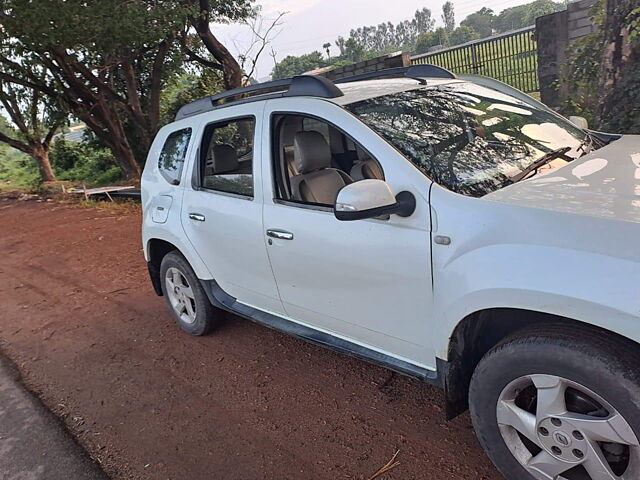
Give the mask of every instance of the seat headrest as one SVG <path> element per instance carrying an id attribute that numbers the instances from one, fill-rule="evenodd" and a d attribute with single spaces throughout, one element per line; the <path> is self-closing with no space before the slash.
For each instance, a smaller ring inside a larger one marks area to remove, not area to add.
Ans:
<path id="1" fill-rule="evenodd" d="M 235 149 L 231 145 L 225 144 L 217 144 L 219 145 L 214 145 L 210 151 L 210 156 L 213 162 L 213 172 L 217 174 L 222 173 L 230 172 L 238 169 L 239 165 L 238 157 Z"/>
<path id="2" fill-rule="evenodd" d="M 299 116 L 287 116 L 284 120 L 281 129 L 281 138 L 282 146 L 293 146 L 294 142 L 295 134 L 303 130 L 303 118 Z"/>
<path id="3" fill-rule="evenodd" d="M 317 131 L 297 132 L 294 139 L 294 157 L 297 169 L 300 174 L 308 173 L 316 170 L 331 167 L 331 153 L 329 145 L 323 136 Z"/>

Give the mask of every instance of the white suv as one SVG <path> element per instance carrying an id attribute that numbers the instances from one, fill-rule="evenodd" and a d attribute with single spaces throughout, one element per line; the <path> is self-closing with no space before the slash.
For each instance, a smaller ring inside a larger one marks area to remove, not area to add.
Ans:
<path id="1" fill-rule="evenodd" d="M 605 134 L 579 128 L 522 93 L 482 77 L 461 79 L 438 67 L 426 65 L 357 76 L 334 83 L 319 77 L 302 76 L 226 92 L 182 107 L 175 121 L 160 130 L 150 151 L 142 179 L 144 252 L 155 291 L 166 299 L 179 326 L 195 336 L 207 333 L 218 323 L 220 308 L 307 340 L 382 365 L 444 388 L 450 418 L 469 407 L 478 437 L 492 460 L 508 479 L 639 480 L 640 476 L 640 138 Z"/>

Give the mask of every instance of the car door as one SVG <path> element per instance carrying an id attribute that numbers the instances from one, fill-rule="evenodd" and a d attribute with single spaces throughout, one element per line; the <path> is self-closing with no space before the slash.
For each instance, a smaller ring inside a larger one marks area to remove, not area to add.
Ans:
<path id="1" fill-rule="evenodd" d="M 204 115 L 196 138 L 200 145 L 191 161 L 190 180 L 185 188 L 182 205 L 181 221 L 187 237 L 222 289 L 242 303 L 267 311 L 280 314 L 284 313 L 268 259 L 263 236 L 261 162 L 262 145 L 259 140 L 263 127 L 262 116 L 263 104 L 254 103 L 220 109 Z"/>
<path id="2" fill-rule="evenodd" d="M 395 150 L 354 117 L 335 104 L 317 99 L 285 98 L 268 101 L 265 113 L 265 133 L 262 140 L 266 159 L 263 163 L 264 195 L 264 238 L 277 284 L 287 315 L 296 321 L 426 368 L 433 368 L 434 354 L 429 345 L 430 321 L 433 317 L 430 248 L 430 214 L 427 200 L 430 182 L 412 166 Z M 279 147 L 274 145 L 274 121 L 284 113 L 301 115 L 327 122 L 347 135 L 346 141 L 355 141 L 378 161 L 394 193 L 406 190 L 414 194 L 417 201 L 416 211 L 410 217 L 404 218 L 394 215 L 387 219 L 372 219 L 348 222 L 336 220 L 331 207 L 306 204 L 281 198 L 276 183 L 280 177 L 275 163 L 280 159 Z"/>

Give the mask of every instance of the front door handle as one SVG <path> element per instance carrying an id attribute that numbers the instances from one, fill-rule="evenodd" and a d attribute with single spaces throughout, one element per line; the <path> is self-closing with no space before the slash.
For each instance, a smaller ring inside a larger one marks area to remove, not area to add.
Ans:
<path id="1" fill-rule="evenodd" d="M 267 236 L 278 239 L 285 240 L 293 240 L 294 236 L 293 233 L 281 230 L 269 229 L 266 232 Z"/>
<path id="2" fill-rule="evenodd" d="M 190 213 L 188 217 L 192 220 L 203 222 L 205 221 L 205 216 L 201 214 L 197 213 Z"/>

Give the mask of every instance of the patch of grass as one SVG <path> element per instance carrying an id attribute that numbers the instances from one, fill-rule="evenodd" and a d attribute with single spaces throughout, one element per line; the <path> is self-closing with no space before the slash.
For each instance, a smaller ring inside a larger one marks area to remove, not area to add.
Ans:
<path id="1" fill-rule="evenodd" d="M 61 203 L 73 205 L 78 208 L 87 209 L 96 209 L 114 216 L 135 215 L 141 215 L 141 207 L 140 203 L 130 199 L 118 200 L 114 202 L 107 200 L 96 200 L 90 199 L 85 201 L 83 197 L 79 195 L 61 195 L 55 198 Z"/>
<path id="2" fill-rule="evenodd" d="M 20 190 L 32 192 L 38 190 L 41 182 L 38 170 L 34 160 L 25 154 L 9 148 L 2 148 L 0 152 L 0 190 Z"/>

